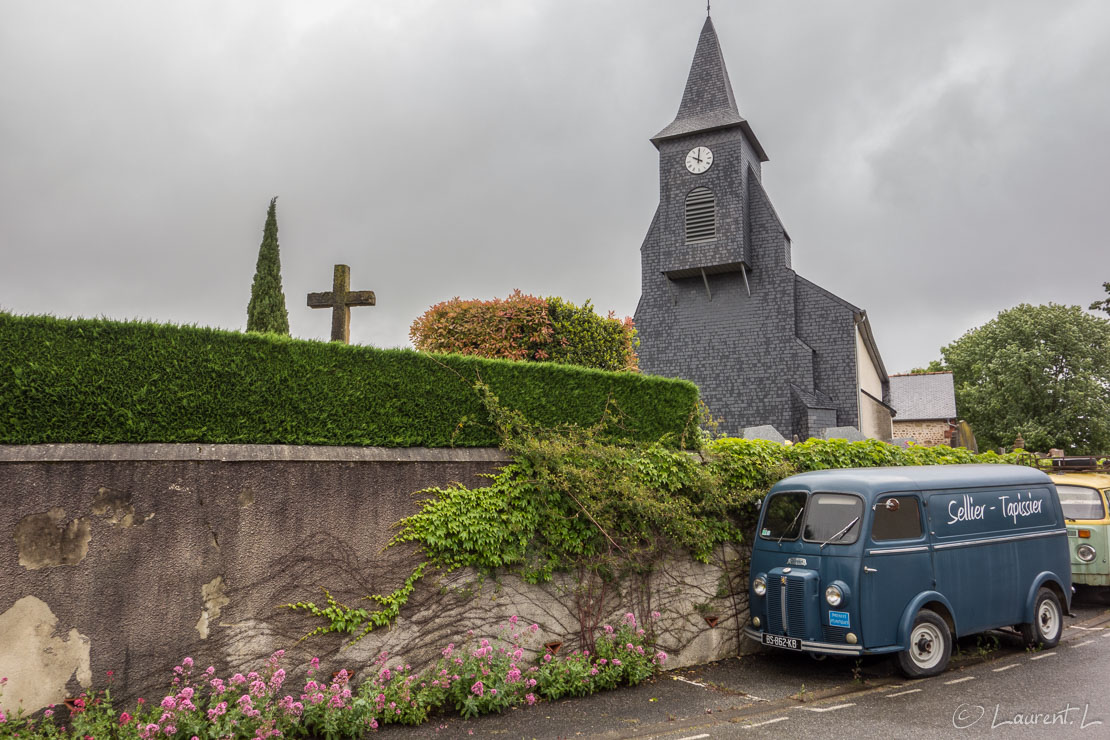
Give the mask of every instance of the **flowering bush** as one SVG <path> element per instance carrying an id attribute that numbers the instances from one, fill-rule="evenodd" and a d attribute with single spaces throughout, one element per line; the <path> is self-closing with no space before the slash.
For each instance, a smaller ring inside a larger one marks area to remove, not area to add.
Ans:
<path id="1" fill-rule="evenodd" d="M 647 648 L 647 635 L 630 612 L 616 629 L 607 626 L 596 641 L 596 652 L 582 651 L 558 659 L 549 651 L 534 662 L 527 657 L 527 646 L 540 628 L 511 617 L 499 638 L 475 640 L 471 632 L 462 645 L 448 644 L 436 664 L 422 673 L 414 673 L 410 665 L 391 661 L 384 652 L 370 668 L 371 675 L 355 691 L 348 673 L 342 669 L 329 680 L 321 673 L 319 659 L 312 658 L 301 690 L 288 688 L 286 671 L 279 665 L 285 651 L 274 652 L 259 671 L 219 678 L 214 667 L 199 671 L 190 657 L 174 668 L 169 690 L 157 703 L 139 699 L 133 711 L 116 712 L 111 699 L 111 671 L 106 690 L 67 701 L 68 721 L 61 725 L 52 705 L 36 720 L 0 709 L 0 738 L 44 738 L 53 740 L 198 740 L 314 737 L 329 740 L 360 737 L 388 723 L 421 725 L 432 710 L 453 708 L 466 718 L 535 703 L 538 697 L 582 696 L 623 683 L 634 684 L 651 675 L 667 657 Z M 7 681 L 0 678 L 0 697 Z"/>

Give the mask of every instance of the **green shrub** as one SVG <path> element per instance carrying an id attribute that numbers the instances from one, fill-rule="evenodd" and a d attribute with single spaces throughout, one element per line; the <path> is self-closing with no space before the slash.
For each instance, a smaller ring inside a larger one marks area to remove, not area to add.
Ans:
<path id="1" fill-rule="evenodd" d="M 688 382 L 545 363 L 525 363 L 352 346 L 201 328 L 118 321 L 16 316 L 0 312 L 0 443 L 219 443 L 465 447 L 496 446 L 500 439 L 472 385 L 480 379 L 504 404 L 538 426 L 594 425 L 610 405 L 620 411 L 620 423 L 609 428 L 613 439 L 695 444 L 697 389 Z"/>

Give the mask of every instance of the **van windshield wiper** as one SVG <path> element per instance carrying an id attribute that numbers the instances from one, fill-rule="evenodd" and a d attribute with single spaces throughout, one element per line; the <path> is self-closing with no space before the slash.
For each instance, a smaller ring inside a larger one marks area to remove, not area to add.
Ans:
<path id="1" fill-rule="evenodd" d="M 842 529 L 820 545 L 818 549 L 823 549 L 824 546 L 844 535 L 848 531 L 859 521 L 860 517 L 858 516 Z"/>
<path id="2" fill-rule="evenodd" d="M 798 521 L 800 517 L 805 510 L 804 504 L 799 510 L 791 523 L 784 531 L 782 536 L 778 539 L 777 544 L 781 544 L 782 540 L 785 538 L 786 534 L 790 532 Z"/>

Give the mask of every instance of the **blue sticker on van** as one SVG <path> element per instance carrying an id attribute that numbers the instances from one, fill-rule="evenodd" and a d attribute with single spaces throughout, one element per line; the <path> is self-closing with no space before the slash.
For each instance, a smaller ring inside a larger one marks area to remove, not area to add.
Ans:
<path id="1" fill-rule="evenodd" d="M 836 627 L 849 628 L 850 624 L 849 613 L 842 611 L 833 611 L 829 610 L 829 626 Z"/>

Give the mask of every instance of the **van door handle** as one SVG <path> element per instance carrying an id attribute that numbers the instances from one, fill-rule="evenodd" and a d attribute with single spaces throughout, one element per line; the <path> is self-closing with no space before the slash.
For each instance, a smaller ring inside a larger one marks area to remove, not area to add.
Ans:
<path id="1" fill-rule="evenodd" d="M 869 566 L 864 566 L 863 569 L 865 573 L 874 573 L 878 572 L 877 569 L 868 567 Z"/>

